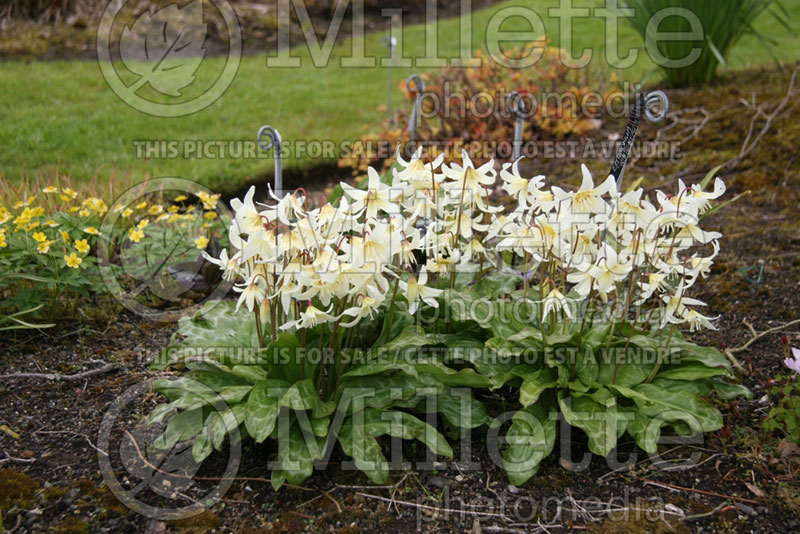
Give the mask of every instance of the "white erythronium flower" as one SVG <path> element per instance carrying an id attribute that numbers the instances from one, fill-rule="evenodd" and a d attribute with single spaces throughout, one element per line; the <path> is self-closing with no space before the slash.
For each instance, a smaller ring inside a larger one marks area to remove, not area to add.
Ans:
<path id="1" fill-rule="evenodd" d="M 397 195 L 398 191 L 381 182 L 380 176 L 374 168 L 368 167 L 368 182 L 366 190 L 357 189 L 345 183 L 341 184 L 346 194 L 355 201 L 353 205 L 353 210 L 358 211 L 365 207 L 366 211 L 366 218 L 371 219 L 377 218 L 378 210 L 382 210 L 384 213 L 391 214 L 397 213 L 400 211 L 397 205 L 393 202 Z"/>
<path id="2" fill-rule="evenodd" d="M 444 154 L 440 154 L 431 162 L 427 164 L 423 160 L 422 155 L 423 147 L 420 145 L 409 161 L 405 161 L 401 154 L 399 145 L 396 152 L 396 161 L 403 169 L 399 171 L 393 167 L 393 187 L 402 187 L 403 182 L 409 183 L 416 189 L 430 187 L 432 183 L 439 183 L 443 178 L 442 174 L 437 175 L 433 172 L 439 168 L 444 159 Z"/>
<path id="3" fill-rule="evenodd" d="M 357 296 L 357 300 L 358 304 L 343 311 L 342 315 L 346 315 L 354 318 L 350 321 L 341 323 L 343 327 L 353 327 L 362 319 L 366 317 L 372 317 L 375 311 L 378 309 L 385 299 L 385 294 L 372 285 L 366 286 L 366 292 Z"/>
<path id="4" fill-rule="evenodd" d="M 251 186 L 248 190 L 242 202 L 238 199 L 233 199 L 230 204 L 235 213 L 235 222 L 238 233 L 243 233 L 250 234 L 256 232 L 261 228 L 264 221 L 261 215 L 255 207 L 253 200 L 255 192 L 255 187 Z"/>
<path id="5" fill-rule="evenodd" d="M 641 188 L 618 194 L 612 176 L 597 186 L 585 165 L 581 168 L 582 180 L 579 190 L 568 192 L 555 186 L 545 190 L 542 176 L 522 176 L 520 161 L 505 164 L 499 172 L 502 189 L 517 200 L 511 207 L 494 199 L 495 161 L 489 161 L 476 167 L 465 152 L 460 163 L 445 164 L 442 155 L 426 165 L 419 149 L 408 162 L 399 157 L 400 167 L 393 170 L 393 187 L 386 185 L 374 169 L 369 169 L 366 191 L 343 185 L 344 193 L 336 203 L 313 206 L 302 189 L 277 198 L 270 190 L 270 201 L 261 210 L 254 201 L 255 189 L 251 187 L 243 199 L 230 202 L 236 213 L 227 233 L 231 249 L 214 258 L 203 252 L 203 257 L 221 268 L 240 295 L 236 306 L 254 310 L 259 305 L 263 318 L 278 318 L 282 330 L 307 328 L 346 317 L 348 327 L 373 314 L 386 302 L 395 278 L 413 314 L 424 303 L 435 307 L 441 291 L 428 286 L 428 273 L 449 274 L 458 269 L 473 272 L 497 260 L 512 261 L 512 268 L 532 273 L 525 284 L 552 284 L 542 302 L 544 317 L 570 319 L 574 314 L 566 294 L 604 301 L 619 288 L 633 305 L 661 304 L 661 323 L 684 324 L 691 328 L 713 328 L 712 319 L 691 308 L 704 304 L 686 294 L 697 280 L 708 275 L 719 250 L 719 233 L 702 230 L 699 218 L 724 191 L 724 184 L 717 179 L 711 192 L 679 182 L 675 197 L 656 192 L 652 204 Z M 402 270 L 413 271 L 418 261 L 422 266 L 419 275 L 400 280 Z M 709 243 L 714 252 L 699 252 L 694 248 Z M 554 282 L 536 281 L 539 272 Z"/>
<path id="6" fill-rule="evenodd" d="M 414 275 L 411 275 L 408 282 L 399 281 L 399 286 L 405 295 L 409 306 L 408 310 L 412 315 L 418 308 L 420 300 L 432 307 L 438 308 L 438 301 L 435 299 L 444 291 L 435 288 L 427 287 L 428 273 L 426 267 L 423 266 L 420 272 L 419 282 Z"/>
<path id="7" fill-rule="evenodd" d="M 462 165 L 453 162 L 450 166 L 442 166 L 445 176 L 451 181 L 445 182 L 444 186 L 452 192 L 450 198 L 459 198 L 472 202 L 475 196 L 479 197 L 483 194 L 481 190 L 484 187 L 490 187 L 495 183 L 496 177 L 496 173 L 494 169 L 494 161 L 492 160 L 476 168 L 469 157 L 466 151 L 462 151 Z"/>
<path id="8" fill-rule="evenodd" d="M 563 310 L 567 318 L 572 318 L 572 312 L 570 308 L 570 305 L 566 297 L 554 287 L 543 300 L 543 315 L 542 320 L 544 321 L 551 312 L 557 313 Z"/>
<path id="9" fill-rule="evenodd" d="M 236 306 L 236 311 L 244 303 L 249 311 L 253 311 L 256 304 L 261 302 L 265 299 L 266 293 L 266 283 L 265 279 L 257 274 L 253 274 L 245 284 L 241 285 L 234 285 L 234 290 L 241 293 Z"/>
<path id="10" fill-rule="evenodd" d="M 218 266 L 223 270 L 223 279 L 227 281 L 234 281 L 239 272 L 239 264 L 238 257 L 239 253 L 236 253 L 233 258 L 229 258 L 228 255 L 227 250 L 223 249 L 220 254 L 219 259 L 212 257 L 204 250 L 201 253 L 202 257 L 209 262 Z"/>
<path id="11" fill-rule="evenodd" d="M 609 176 L 603 183 L 595 187 L 592 176 L 589 170 L 585 165 L 581 165 L 581 169 L 583 178 L 580 188 L 577 192 L 567 192 L 555 186 L 552 189 L 555 199 L 556 207 L 560 203 L 567 202 L 570 210 L 576 213 L 604 213 L 608 212 L 608 205 L 601 197 L 616 188 L 616 186 L 613 176 Z"/>
<path id="12" fill-rule="evenodd" d="M 319 324 L 337 321 L 338 317 L 331 316 L 332 306 L 327 311 L 322 311 L 310 304 L 305 311 L 300 311 L 300 318 L 296 320 L 287 322 L 280 326 L 281 331 L 293 328 L 298 328 L 302 329 L 315 327 Z"/>

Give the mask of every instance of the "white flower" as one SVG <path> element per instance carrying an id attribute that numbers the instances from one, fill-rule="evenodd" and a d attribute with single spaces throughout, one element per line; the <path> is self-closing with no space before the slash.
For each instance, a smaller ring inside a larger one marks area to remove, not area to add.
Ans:
<path id="1" fill-rule="evenodd" d="M 555 199 L 556 205 L 562 202 L 566 202 L 570 210 L 576 213 L 608 213 L 608 207 L 605 201 L 601 198 L 603 195 L 616 188 L 616 186 L 613 176 L 609 176 L 601 185 L 595 187 L 590 171 L 585 165 L 581 165 L 582 177 L 582 183 L 580 189 L 576 192 L 567 192 L 555 186 L 552 189 Z"/>
<path id="2" fill-rule="evenodd" d="M 398 192 L 387 185 L 382 183 L 379 174 L 372 167 L 368 167 L 368 181 L 367 190 L 356 189 L 345 183 L 341 184 L 344 192 L 354 200 L 353 210 L 358 211 L 365 207 L 366 211 L 366 217 L 370 219 L 376 218 L 379 209 L 388 214 L 399 213 L 399 208 L 393 201 L 396 197 Z"/>
<path id="3" fill-rule="evenodd" d="M 280 330 L 286 330 L 292 328 L 300 328 L 298 329 L 312 328 L 322 323 L 335 322 L 338 318 L 331 315 L 332 305 L 327 311 L 322 311 L 310 304 L 305 311 L 300 312 L 300 318 L 294 321 L 287 322 L 280 326 Z"/>
<path id="4" fill-rule="evenodd" d="M 256 209 L 253 200 L 255 192 L 255 187 L 251 186 L 246 194 L 243 202 L 238 199 L 231 200 L 231 206 L 235 213 L 235 222 L 239 233 L 251 234 L 256 232 L 262 227 L 263 221 L 261 214 Z"/>
<path id="5" fill-rule="evenodd" d="M 372 285 L 366 287 L 366 293 L 359 294 L 358 305 L 350 307 L 343 311 L 342 315 L 346 315 L 352 317 L 352 321 L 340 324 L 345 327 L 354 327 L 363 317 L 372 317 L 373 314 L 384 301 L 385 295 Z"/>
<path id="6" fill-rule="evenodd" d="M 218 259 L 211 257 L 204 249 L 201 253 L 202 257 L 211 263 L 220 267 L 223 271 L 223 279 L 227 281 L 231 281 L 235 279 L 239 272 L 238 253 L 232 258 L 228 258 L 227 250 L 223 249 L 220 254 L 220 258 Z"/>
<path id="7" fill-rule="evenodd" d="M 262 276 L 254 274 L 250 278 L 244 285 L 234 285 L 234 290 L 241 293 L 240 297 L 237 302 L 236 308 L 237 312 L 243 302 L 249 311 L 252 311 L 257 303 L 261 303 L 265 298 L 266 292 L 266 282 Z"/>
<path id="8" fill-rule="evenodd" d="M 566 297 L 556 289 L 554 287 L 543 300 L 543 312 L 542 320 L 544 321 L 551 312 L 557 313 L 563 310 L 568 318 L 572 319 L 572 314 L 569 303 Z"/>
<path id="9" fill-rule="evenodd" d="M 408 311 L 412 314 L 418 309 L 420 299 L 431 307 L 438 308 L 439 305 L 436 299 L 443 291 L 435 288 L 427 287 L 428 273 L 424 265 L 420 272 L 419 282 L 412 274 L 407 282 L 399 281 L 399 288 L 404 292 L 409 305 Z"/>
<path id="10" fill-rule="evenodd" d="M 710 318 L 699 313 L 699 312 L 687 308 L 687 310 L 684 316 L 685 321 L 690 324 L 690 330 L 694 332 L 698 330 L 702 327 L 713 330 L 718 330 L 710 321 L 719 318 Z"/>
<path id="11" fill-rule="evenodd" d="M 452 198 L 462 198 L 471 202 L 473 195 L 480 197 L 482 187 L 488 187 L 494 184 L 496 177 L 496 173 L 494 170 L 494 161 L 492 160 L 477 168 L 475 168 L 466 151 L 462 151 L 462 160 L 463 166 L 453 163 L 449 166 L 442 166 L 445 176 L 451 180 L 444 185 L 455 194 Z"/>

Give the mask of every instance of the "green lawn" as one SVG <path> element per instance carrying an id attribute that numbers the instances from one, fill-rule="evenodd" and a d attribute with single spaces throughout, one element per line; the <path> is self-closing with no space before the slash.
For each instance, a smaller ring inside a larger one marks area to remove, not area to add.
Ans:
<path id="1" fill-rule="evenodd" d="M 313 68 L 304 44 L 295 52 L 303 59 L 303 68 L 266 69 L 265 54 L 243 58 L 238 74 L 228 91 L 209 108 L 187 117 L 170 119 L 150 117 L 131 108 L 117 98 L 107 86 L 95 61 L 0 63 L 0 174 L 12 182 L 53 172 L 57 167 L 76 181 L 106 180 L 118 173 L 134 173 L 137 180 L 150 176 L 182 176 L 228 192 L 237 189 L 253 176 L 271 172 L 272 162 L 264 159 L 160 159 L 148 161 L 136 158 L 136 140 L 182 140 L 189 139 L 234 140 L 252 139 L 259 126 L 266 122 L 280 129 L 285 139 L 326 139 L 337 140 L 357 138 L 383 117 L 377 109 L 386 99 L 386 70 L 382 68 L 340 68 L 337 58 L 350 53 L 350 41 L 335 48 L 329 67 Z M 544 20 L 552 44 L 560 44 L 557 22 L 547 16 L 547 8 L 558 4 L 557 0 L 511 0 L 474 13 L 473 47 L 485 46 L 487 22 L 501 8 L 518 5 L 532 7 Z M 779 42 L 775 51 L 781 61 L 797 61 L 800 37 L 788 33 L 771 15 L 763 15 L 756 28 Z M 575 20 L 575 47 L 594 49 L 596 63 L 603 59 L 604 21 L 590 18 Z M 771 56 L 759 41 L 746 37 L 735 48 L 728 69 L 771 63 Z M 459 19 L 450 19 L 439 23 L 439 47 L 443 54 L 452 58 L 458 54 Z M 416 57 L 424 56 L 425 30 L 423 24 L 404 28 L 405 56 Z M 621 73 L 627 80 L 658 79 L 643 50 L 634 66 Z M 367 55 L 384 57 L 387 53 L 379 33 L 366 38 Z M 640 38 L 624 24 L 619 45 L 625 48 L 637 46 Z M 527 22 L 513 17 L 502 26 L 503 30 L 527 30 Z M 783 2 L 793 21 L 800 20 L 800 2 Z M 285 162 L 286 167 L 310 166 L 317 162 L 292 156 Z M 420 69 L 395 69 L 395 82 Z M 221 58 L 207 59 L 201 70 L 213 71 Z M 600 6 L 602 0 L 577 0 L 577 6 Z M 397 106 L 401 98 L 398 90 L 393 100 Z"/>

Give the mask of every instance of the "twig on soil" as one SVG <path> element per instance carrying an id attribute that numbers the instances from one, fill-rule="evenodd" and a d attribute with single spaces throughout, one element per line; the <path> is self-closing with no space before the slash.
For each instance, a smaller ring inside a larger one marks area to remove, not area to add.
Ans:
<path id="1" fill-rule="evenodd" d="M 49 431 L 39 430 L 34 432 L 36 434 L 67 434 L 75 436 L 84 438 L 91 448 L 99 452 L 105 456 L 108 456 L 108 453 L 94 445 L 90 438 L 87 435 L 73 431 Z"/>
<path id="2" fill-rule="evenodd" d="M 6 534 L 12 534 L 22 523 L 23 515 L 21 511 L 17 514 L 17 518 L 16 522 L 14 526 L 6 530 Z"/>
<path id="3" fill-rule="evenodd" d="M 710 496 L 738 501 L 753 504 L 762 504 L 761 501 L 743 498 L 735 496 L 722 494 L 698 489 L 685 487 L 662 482 L 659 482 L 643 478 L 637 479 L 649 485 L 657 486 L 678 491 L 686 491 L 700 494 Z"/>
<path id="4" fill-rule="evenodd" d="M 797 319 L 776 327 L 771 328 L 758 334 L 750 323 L 746 319 L 742 321 L 751 331 L 753 333 L 753 337 L 742 345 L 741 346 L 724 350 L 724 353 L 734 366 L 744 371 L 744 367 L 738 361 L 733 354 L 747 350 L 751 344 L 769 334 L 776 332 L 794 325 L 800 323 L 800 319 Z"/>
<path id="5" fill-rule="evenodd" d="M 4 375 L 0 375 L 0 379 L 26 378 L 52 380 L 57 381 L 71 381 L 80 380 L 94 376 L 111 372 L 122 368 L 122 365 L 118 363 L 112 363 L 100 368 L 86 371 L 69 375 L 65 375 L 57 373 L 16 373 Z"/>
<path id="6" fill-rule="evenodd" d="M 11 461 L 19 463 L 32 463 L 36 460 L 32 458 L 19 458 L 9 455 L 7 451 L 3 450 L 3 454 L 7 457 L 1 460 L 0 461 L 0 465 L 6 462 Z"/>
<path id="7" fill-rule="evenodd" d="M 727 503 L 723 502 L 716 507 L 712 510 L 708 512 L 695 514 L 684 517 L 684 521 L 691 521 L 709 517 L 718 513 L 734 507 Z"/>
<path id="8" fill-rule="evenodd" d="M 392 499 L 376 495 L 359 492 L 356 492 L 356 495 L 367 498 L 378 500 L 385 502 L 398 504 L 424 510 L 427 510 L 439 514 L 453 514 L 465 516 L 478 516 L 499 519 L 508 522 L 512 519 L 503 514 L 473 510 L 468 511 L 448 508 L 443 508 L 406 501 Z"/>
<path id="9" fill-rule="evenodd" d="M 744 102 L 747 107 L 755 110 L 754 116 L 752 117 L 748 133 L 738 156 L 724 163 L 722 167 L 732 167 L 736 165 L 746 158 L 756 147 L 772 126 L 773 123 L 782 115 L 784 111 L 789 111 L 797 104 L 796 93 L 796 80 L 800 67 L 794 70 L 785 96 L 778 104 L 772 112 L 768 114 L 764 112 L 764 104 L 755 108 L 755 103 L 751 104 Z M 766 121 L 757 135 L 753 138 L 756 120 L 761 116 L 765 117 Z"/>

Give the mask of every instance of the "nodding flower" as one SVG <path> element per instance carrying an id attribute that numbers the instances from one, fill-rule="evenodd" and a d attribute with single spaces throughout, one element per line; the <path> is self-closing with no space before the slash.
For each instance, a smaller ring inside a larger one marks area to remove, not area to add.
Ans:
<path id="1" fill-rule="evenodd" d="M 313 207 L 305 191 L 298 190 L 260 205 L 254 202 L 255 188 L 250 189 L 242 200 L 231 201 L 235 216 L 229 232 L 231 250 L 206 259 L 219 266 L 240 294 L 237 308 L 244 304 L 250 311 L 266 305 L 281 329 L 312 328 L 329 322 L 351 327 L 398 298 L 406 300 L 409 312 L 440 305 L 440 280 L 457 272 L 479 272 L 488 265 L 504 263 L 523 275 L 520 284 L 535 285 L 539 271 L 552 281 L 543 294 L 543 315 L 567 321 L 586 300 L 623 296 L 630 305 L 660 307 L 659 321 L 691 328 L 714 328 L 713 319 L 694 309 L 705 304 L 688 294 L 696 281 L 708 275 L 719 249 L 720 234 L 700 229 L 700 216 L 724 191 L 724 184 L 716 179 L 712 192 L 704 192 L 700 186 L 680 184 L 677 196 L 657 191 L 649 199 L 642 188 L 619 193 L 612 178 L 606 177 L 597 186 L 587 167 L 581 165 L 579 189 L 546 188 L 543 175 L 522 176 L 520 160 L 506 165 L 497 173 L 494 160 L 477 167 L 464 152 L 461 162 L 446 162 L 441 155 L 429 161 L 419 149 L 409 160 L 399 158 L 392 170 L 391 185 L 371 168 L 359 187 L 342 183 L 343 195 L 336 201 Z M 512 203 L 494 197 L 497 186 L 511 196 Z"/>

